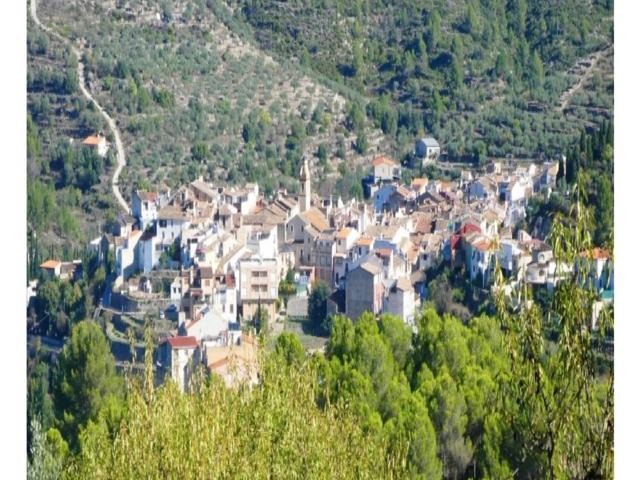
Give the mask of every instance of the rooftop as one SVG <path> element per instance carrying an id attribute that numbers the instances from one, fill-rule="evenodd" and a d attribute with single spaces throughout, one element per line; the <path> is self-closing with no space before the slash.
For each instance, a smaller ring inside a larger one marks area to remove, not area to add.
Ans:
<path id="1" fill-rule="evenodd" d="M 176 337 L 169 337 L 165 340 L 168 342 L 172 349 L 179 349 L 196 348 L 198 347 L 198 343 L 195 337 L 191 336 L 178 336 Z"/>
<path id="2" fill-rule="evenodd" d="M 396 162 L 388 157 L 384 156 L 381 156 L 374 158 L 372 162 L 373 166 L 376 167 L 385 164 L 391 166 L 396 166 L 397 164 Z"/>
<path id="3" fill-rule="evenodd" d="M 104 136 L 97 134 L 99 135 L 90 135 L 83 140 L 82 145 L 91 146 L 97 146 L 102 142 L 106 140 Z"/>
<path id="4" fill-rule="evenodd" d="M 424 143 L 426 146 L 431 147 L 439 147 L 439 143 L 432 137 L 425 137 L 419 140 Z"/>
<path id="5" fill-rule="evenodd" d="M 49 259 L 41 264 L 39 268 L 50 269 L 54 269 L 60 266 L 61 262 L 57 260 Z"/>

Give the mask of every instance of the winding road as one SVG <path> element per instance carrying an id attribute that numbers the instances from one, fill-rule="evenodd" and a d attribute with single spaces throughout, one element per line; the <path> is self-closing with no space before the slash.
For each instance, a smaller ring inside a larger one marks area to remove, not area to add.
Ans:
<path id="1" fill-rule="evenodd" d="M 98 102 L 94 98 L 85 86 L 84 67 L 80 50 L 70 41 L 47 26 L 41 23 L 37 16 L 37 0 L 30 0 L 30 11 L 31 17 L 35 24 L 44 31 L 63 42 L 70 45 L 78 60 L 77 71 L 80 89 L 82 93 L 97 109 L 107 122 L 115 140 L 117 164 L 111 181 L 113 193 L 119 205 L 126 213 L 130 213 L 130 208 L 124 199 L 119 189 L 118 183 L 118 179 L 122 169 L 126 164 L 125 154 L 120 135 L 116 126 L 116 122 L 109 116 Z"/>

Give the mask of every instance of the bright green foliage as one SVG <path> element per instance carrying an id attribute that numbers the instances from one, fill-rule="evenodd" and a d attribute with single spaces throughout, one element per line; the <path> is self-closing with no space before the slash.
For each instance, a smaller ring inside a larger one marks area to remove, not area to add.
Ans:
<path id="1" fill-rule="evenodd" d="M 53 401 L 49 391 L 49 369 L 46 363 L 40 362 L 35 368 L 30 377 L 28 382 L 27 399 L 27 411 L 28 437 L 28 447 L 33 440 L 31 428 L 33 421 L 37 421 L 37 426 L 45 431 L 53 425 L 54 417 Z"/>
<path id="2" fill-rule="evenodd" d="M 27 468 L 27 480 L 56 480 L 59 478 L 68 454 L 68 447 L 57 430 L 51 429 L 45 433 L 37 419 L 33 419 L 30 424 L 29 428 L 33 436 L 29 453 L 29 458 Z"/>
<path id="3" fill-rule="evenodd" d="M 82 321 L 72 329 L 71 336 L 65 345 L 60 356 L 54 389 L 54 399 L 58 422 L 65 439 L 75 446 L 78 433 L 89 421 L 95 419 L 102 408 L 122 397 L 122 378 L 116 375 L 114 360 L 107 341 L 98 324 L 92 321 Z"/>
<path id="4" fill-rule="evenodd" d="M 291 332 L 282 332 L 276 340 L 275 352 L 284 359 L 288 365 L 300 365 L 304 359 L 305 353 L 302 345 L 298 336 Z"/>
<path id="5" fill-rule="evenodd" d="M 386 457 L 387 442 L 381 434 L 363 432 L 343 403 L 319 409 L 314 403 L 314 366 L 308 362 L 297 368 L 289 368 L 275 357 L 267 357 L 261 365 L 261 384 L 252 388 L 227 389 L 216 377 L 206 386 L 202 382 L 191 394 L 181 394 L 171 381 L 157 390 L 144 393 L 136 382 L 126 401 L 126 415 L 120 427 L 112 438 L 103 419 L 91 424 L 81 435 L 81 449 L 62 478 L 274 478 L 363 479 L 396 478 L 404 476 L 398 457 Z"/>
<path id="6" fill-rule="evenodd" d="M 348 318 L 335 317 L 331 336 L 327 349 L 327 359 L 321 372 L 321 384 L 326 387 L 320 391 L 320 403 L 335 402 L 341 399 L 353 406 L 364 428 L 376 431 L 381 428 L 390 439 L 391 452 L 402 452 L 406 449 L 410 477 L 427 478 L 440 478 L 442 474 L 441 465 L 437 455 L 436 434 L 425 403 L 421 396 L 412 392 L 404 370 L 407 366 L 411 347 L 411 332 L 398 317 L 384 316 L 379 324 L 370 313 L 364 313 L 354 326 Z"/>

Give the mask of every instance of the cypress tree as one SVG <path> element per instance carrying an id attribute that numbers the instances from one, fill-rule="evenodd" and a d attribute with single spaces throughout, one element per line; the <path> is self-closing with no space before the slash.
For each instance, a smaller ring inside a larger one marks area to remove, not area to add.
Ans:
<path id="1" fill-rule="evenodd" d="M 557 184 L 565 175 L 565 161 L 567 157 L 559 159 L 559 166 L 558 173 L 556 177 Z"/>

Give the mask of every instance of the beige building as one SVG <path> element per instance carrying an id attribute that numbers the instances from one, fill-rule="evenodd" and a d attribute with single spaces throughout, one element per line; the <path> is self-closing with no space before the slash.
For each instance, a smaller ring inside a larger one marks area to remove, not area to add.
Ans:
<path id="1" fill-rule="evenodd" d="M 279 282 L 277 261 L 274 257 L 269 259 L 250 258 L 240 260 L 239 265 L 239 303 L 242 310 L 242 315 L 245 320 L 249 320 L 253 318 L 257 310 L 259 304 L 261 308 L 267 310 L 270 320 L 276 316 L 276 302 L 278 299 L 278 288 Z"/>

